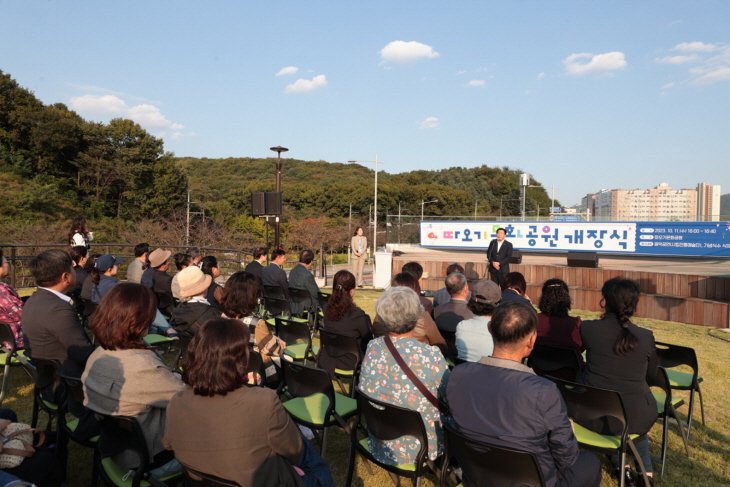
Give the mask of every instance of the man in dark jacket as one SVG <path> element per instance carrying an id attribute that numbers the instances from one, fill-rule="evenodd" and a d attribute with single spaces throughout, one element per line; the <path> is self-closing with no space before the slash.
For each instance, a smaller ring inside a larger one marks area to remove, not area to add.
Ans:
<path id="1" fill-rule="evenodd" d="M 452 371 L 447 388 L 447 398 L 455 425 L 468 437 L 500 446 L 531 452 L 537 456 L 547 486 L 599 487 L 601 481 L 601 463 L 591 452 L 579 452 L 577 441 L 567 414 L 567 409 L 556 385 L 534 374 L 532 370 L 521 363 L 532 351 L 537 334 L 537 314 L 533 308 L 522 303 L 512 302 L 495 312 L 488 326 L 494 341 L 494 351 L 491 357 L 484 357 L 478 362 L 469 362 L 458 366 Z"/>
<path id="2" fill-rule="evenodd" d="M 505 228 L 499 228 L 496 233 L 497 238 L 490 242 L 487 252 L 487 257 L 489 264 L 489 271 L 491 280 L 501 286 L 503 279 L 510 271 L 509 264 L 512 254 L 513 246 L 509 241 L 505 240 L 506 232 Z"/>
<path id="3" fill-rule="evenodd" d="M 286 261 L 286 252 L 282 249 L 275 249 L 271 255 L 271 263 L 262 270 L 262 280 L 264 286 L 278 286 L 282 288 L 286 299 L 290 299 L 289 287 L 286 273 L 282 267 Z"/>
<path id="4" fill-rule="evenodd" d="M 76 275 L 71 257 L 64 251 L 57 249 L 44 251 L 30 261 L 29 268 L 35 279 L 38 288 L 24 306 L 21 321 L 26 354 L 32 358 L 58 360 L 61 364 L 61 372 L 79 378 L 94 347 L 89 340 L 75 310 L 70 303 L 71 298 L 65 294 L 76 284 Z M 58 387 L 61 379 L 51 377 L 39 376 L 36 383 L 45 399 L 57 403 L 63 389 Z"/>
<path id="5" fill-rule="evenodd" d="M 289 278 L 289 287 L 292 289 L 300 289 L 307 290 L 311 298 L 309 304 L 303 302 L 291 303 L 291 312 L 296 315 L 301 314 L 304 309 L 308 309 L 312 303 L 318 303 L 318 299 L 319 288 L 310 269 L 314 259 L 314 252 L 311 250 L 303 250 L 299 256 L 299 264 L 290 271 Z"/>
<path id="6" fill-rule="evenodd" d="M 257 277 L 258 281 L 261 282 L 262 280 L 262 271 L 264 267 L 264 263 L 266 260 L 268 249 L 265 247 L 259 247 L 254 250 L 253 255 L 254 260 L 245 267 L 244 271 L 253 275 Z"/>

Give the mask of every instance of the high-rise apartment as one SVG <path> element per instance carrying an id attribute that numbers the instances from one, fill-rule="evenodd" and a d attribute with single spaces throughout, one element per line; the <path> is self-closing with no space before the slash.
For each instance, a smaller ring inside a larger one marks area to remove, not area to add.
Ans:
<path id="1" fill-rule="evenodd" d="M 697 187 L 697 219 L 701 221 L 719 221 L 720 216 L 721 196 L 720 185 L 711 185 L 708 183 L 699 183 Z"/>

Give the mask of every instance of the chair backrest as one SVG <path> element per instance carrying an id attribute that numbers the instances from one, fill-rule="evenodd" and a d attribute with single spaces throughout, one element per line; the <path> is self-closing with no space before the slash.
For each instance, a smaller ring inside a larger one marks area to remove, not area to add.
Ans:
<path id="1" fill-rule="evenodd" d="M 628 433 L 628 425 L 624 405 L 619 392 L 597 388 L 549 377 L 558 387 L 568 410 L 568 416 L 577 423 L 582 424 L 607 418 L 613 418 L 621 424 L 622 432 L 613 432 L 625 439 Z M 613 427 L 616 421 L 608 423 Z"/>
<path id="2" fill-rule="evenodd" d="M 10 369 L 13 358 L 16 354 L 17 346 L 11 327 L 5 323 L 0 323 L 0 344 L 5 355 L 5 363 L 3 364 L 4 368 L 2 384 L 0 391 L 0 404 L 2 404 L 7 388 L 9 377 Z M 9 347 L 5 347 L 4 343 L 8 343 Z"/>
<path id="3" fill-rule="evenodd" d="M 33 363 L 36 368 L 37 375 L 36 384 L 36 388 L 42 388 L 50 384 L 55 382 L 58 376 L 57 373 L 61 367 L 59 360 L 41 359 L 33 358 Z"/>
<path id="4" fill-rule="evenodd" d="M 661 342 L 656 342 L 656 348 L 659 365 L 665 368 L 672 368 L 684 365 L 691 367 L 693 371 L 693 383 L 696 381 L 698 373 L 698 362 L 696 354 L 693 348 Z"/>
<path id="5" fill-rule="evenodd" d="M 57 373 L 64 381 L 66 386 L 67 396 L 65 407 L 66 410 L 75 416 L 78 417 L 85 413 L 87 409 L 84 405 L 84 396 L 83 383 L 79 377 L 74 377 L 61 373 Z"/>
<path id="6" fill-rule="evenodd" d="M 264 293 L 266 298 L 270 297 L 280 299 L 286 299 L 286 294 L 281 286 L 274 286 L 264 285 Z"/>
<path id="7" fill-rule="evenodd" d="M 328 419 L 335 404 L 335 394 L 331 379 L 328 373 L 324 370 L 293 363 L 286 360 L 281 360 L 283 381 L 288 393 L 294 397 L 306 397 L 314 394 L 321 393 L 328 397 L 329 403 L 328 410 L 324 416 Z"/>
<path id="8" fill-rule="evenodd" d="M 185 465 L 182 465 L 183 474 L 185 479 L 184 483 L 186 487 L 240 487 L 240 484 L 232 481 L 220 478 L 210 474 L 203 473 L 197 470 L 195 470 Z"/>
<path id="9" fill-rule="evenodd" d="M 352 355 L 358 364 L 363 360 L 363 354 L 357 339 L 356 338 L 324 330 L 320 330 L 320 344 L 330 358 L 336 358 L 348 355 Z"/>
<path id="10" fill-rule="evenodd" d="M 303 302 L 309 303 L 309 307 L 310 309 L 313 305 L 311 296 L 308 290 L 305 289 L 289 288 L 291 300 L 295 303 L 305 303 Z"/>
<path id="11" fill-rule="evenodd" d="M 393 440 L 405 436 L 414 437 L 420 444 L 420 449 L 416 456 L 416 465 L 421 465 L 425 460 L 428 449 L 428 442 L 426 430 L 420 413 L 416 410 L 397 406 L 373 399 L 356 388 L 355 396 L 358 406 L 358 423 L 364 425 L 370 435 L 382 441 Z M 358 429 L 354 427 L 353 432 Z"/>
<path id="12" fill-rule="evenodd" d="M 96 414 L 101 430 L 101 434 L 98 441 L 98 450 L 102 457 L 107 457 L 115 455 L 125 451 L 130 451 L 138 456 L 140 465 L 147 465 L 149 462 L 149 456 L 143 432 L 135 417 L 102 415 L 98 413 Z"/>
<path id="13" fill-rule="evenodd" d="M 329 299 L 331 295 L 326 293 L 318 292 L 318 300 L 320 309 L 324 312 L 324 310 Z"/>
<path id="14" fill-rule="evenodd" d="M 444 424 L 445 448 L 446 461 L 450 463 L 452 458 L 456 458 L 462 470 L 461 483 L 466 487 L 473 487 L 485 485 L 524 485 L 532 487 L 541 487 L 546 484 L 537 458 L 535 454 L 510 448 L 497 446 L 489 443 L 474 440 L 466 437 L 450 424 Z"/>
<path id="15" fill-rule="evenodd" d="M 530 368 L 535 367 L 543 371 L 547 372 L 559 370 L 565 368 L 571 368 L 575 373 L 576 380 L 581 373 L 580 362 L 580 357 L 575 349 L 559 347 L 536 343 L 532 351 L 527 359 L 527 364 Z"/>
<path id="16" fill-rule="evenodd" d="M 287 316 L 291 316 L 291 310 L 290 305 L 288 300 L 281 298 L 275 298 L 267 296 L 265 298 L 265 308 L 268 313 L 272 316 L 279 316 L 283 315 Z"/>
<path id="17" fill-rule="evenodd" d="M 651 387 L 655 387 L 660 388 L 665 395 L 665 399 L 664 410 L 665 412 L 669 411 L 672 401 L 672 394 L 668 376 L 664 367 L 658 367 L 657 373 L 652 377 L 647 377 L 647 384 Z"/>
<path id="18" fill-rule="evenodd" d="M 277 336 L 289 345 L 302 341 L 307 342 L 311 347 L 311 337 L 309 327 L 306 323 L 275 317 L 275 331 Z"/>
<path id="19" fill-rule="evenodd" d="M 247 371 L 258 374 L 260 378 L 259 386 L 264 387 L 266 383 L 266 378 L 264 364 L 261 355 L 257 352 L 253 350 L 249 349 L 249 359 L 247 369 Z"/>

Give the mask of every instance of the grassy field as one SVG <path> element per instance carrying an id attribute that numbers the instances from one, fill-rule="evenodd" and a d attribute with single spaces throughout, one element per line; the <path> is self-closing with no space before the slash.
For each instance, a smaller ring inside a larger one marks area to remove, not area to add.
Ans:
<path id="1" fill-rule="evenodd" d="M 659 485 L 672 486 L 713 486 L 730 485 L 730 420 L 725 417 L 726 411 L 730 410 L 730 368 L 727 363 L 730 353 L 730 333 L 689 325 L 639 318 L 634 321 L 639 325 L 653 330 L 656 340 L 693 347 L 698 355 L 705 403 L 706 425 L 701 425 L 698 402 L 696 408 L 690 444 L 691 459 L 686 456 L 676 425 L 670 425 L 668 463 L 664 479 L 658 481 Z M 30 422 L 32 405 L 32 385 L 27 375 L 19 367 L 11 370 L 8 392 L 2 407 L 15 409 L 21 422 Z M 332 428 L 329 432 L 326 459 L 330 465 L 337 485 L 345 485 L 349 444 L 349 437 L 339 428 Z M 71 487 L 87 486 L 90 482 L 92 451 L 72 443 L 69 447 L 70 453 L 67 484 Z M 389 475 L 373 466 L 374 475 L 370 475 L 359 459 L 353 485 L 360 486 L 384 487 L 392 485 Z M 358 291 L 355 297 L 356 303 L 374 317 L 374 305 L 380 293 L 373 291 Z M 650 434 L 651 454 L 658 456 L 661 443 L 661 425 L 657 423 Z M 604 469 L 602 486 L 614 486 L 616 482 L 609 472 L 609 463 L 603 459 Z M 587 319 L 597 318 L 598 313 L 575 310 L 574 314 Z M 438 486 L 438 481 L 434 475 L 428 475 L 423 486 Z M 679 410 L 680 417 L 686 420 L 687 404 Z M 678 396 L 688 399 L 688 394 L 677 392 Z M 170 364 L 174 357 L 170 353 L 166 358 Z M 40 427 L 44 425 L 45 418 L 41 416 Z M 655 463 L 654 468 L 658 475 L 658 467 Z"/>

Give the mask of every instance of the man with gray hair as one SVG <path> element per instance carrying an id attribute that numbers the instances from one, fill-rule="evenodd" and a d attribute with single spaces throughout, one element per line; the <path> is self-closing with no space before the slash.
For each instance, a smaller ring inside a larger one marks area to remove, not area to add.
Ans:
<path id="1" fill-rule="evenodd" d="M 433 316 L 439 330 L 446 341 L 450 358 L 456 357 L 457 353 L 455 342 L 455 334 L 457 326 L 463 320 L 471 319 L 474 315 L 467 305 L 467 299 L 470 293 L 465 275 L 462 273 L 456 272 L 451 274 L 445 279 L 446 289 L 451 298 L 448 303 L 440 305 L 434 309 Z"/>
<path id="2" fill-rule="evenodd" d="M 445 286 L 444 287 L 433 292 L 433 304 L 434 308 L 442 304 L 448 303 L 452 299 Z M 454 263 L 447 266 L 446 271 L 447 276 L 451 274 L 456 272 L 464 274 L 464 269 L 459 263 Z M 470 296 L 466 299 L 470 299 Z"/>
<path id="3" fill-rule="evenodd" d="M 601 482 L 601 463 L 591 452 L 580 452 L 564 402 L 556 385 L 550 381 L 538 376 L 529 368 L 522 364 L 522 360 L 532 352 L 537 334 L 537 313 L 531 306 L 518 302 L 509 302 L 495 311 L 489 324 L 494 343 L 494 350 L 491 357 L 482 357 L 479 362 L 467 362 L 454 368 L 447 387 L 447 395 L 453 420 L 460 431 L 472 439 L 533 453 L 537 456 L 547 486 L 598 487 Z M 469 479 L 478 485 L 479 479 Z"/>

